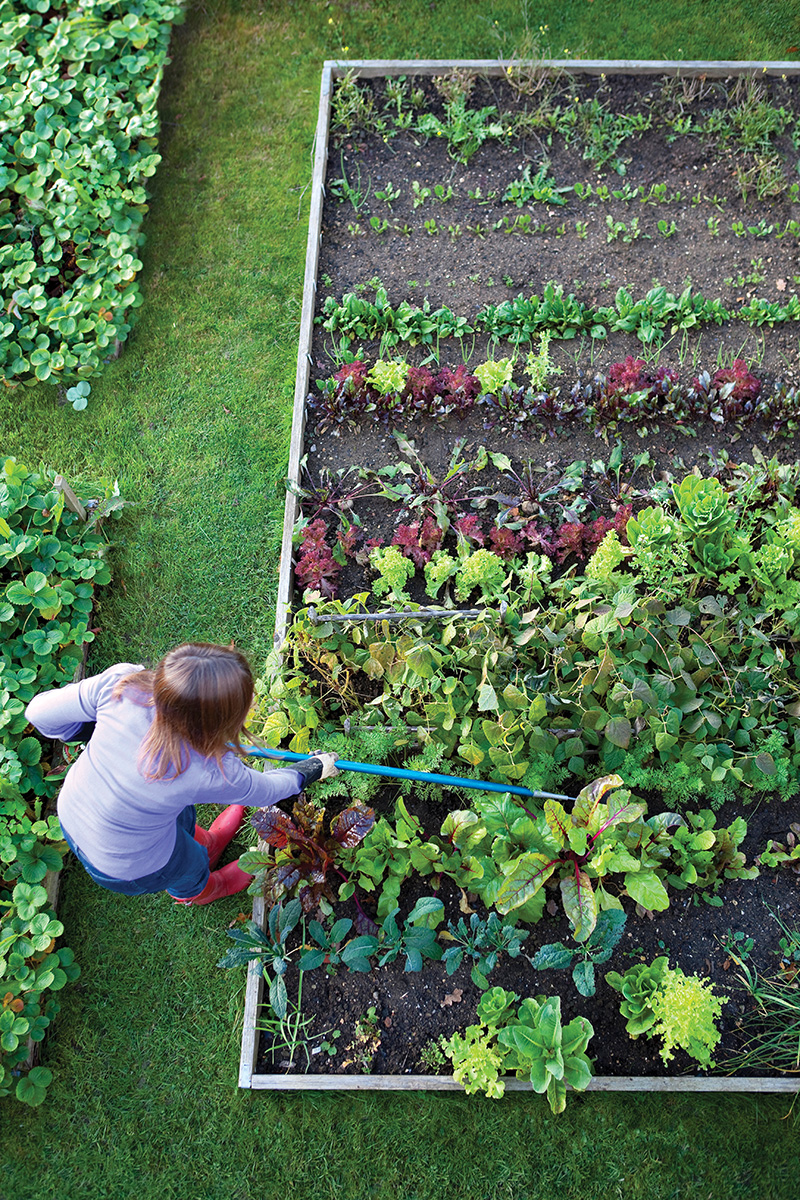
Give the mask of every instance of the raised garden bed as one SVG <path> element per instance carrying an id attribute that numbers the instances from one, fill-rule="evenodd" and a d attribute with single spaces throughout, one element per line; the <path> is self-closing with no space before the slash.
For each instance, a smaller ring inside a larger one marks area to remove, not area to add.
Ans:
<path id="1" fill-rule="evenodd" d="M 547 906 L 516 953 L 476 980 L 468 954 L 451 976 L 443 962 L 395 961 L 372 972 L 325 970 L 320 954 L 306 959 L 301 1011 L 315 1016 L 316 1054 L 287 1060 L 256 1027 L 267 1010 L 257 969 L 249 971 L 240 1082 L 243 1087 L 459 1088 L 451 1076 L 421 1073 L 437 1059 L 429 1044 L 471 1025 L 485 987 L 559 998 L 564 1022 L 587 1015 L 593 1024 L 594 1089 L 796 1090 L 792 1077 L 751 1062 L 726 1079 L 747 1040 L 754 1000 L 745 988 L 725 989 L 735 974 L 773 976 L 795 989 L 794 946 L 770 915 L 790 924 L 799 877 L 777 863 L 794 855 L 797 816 L 793 591 L 776 601 L 762 566 L 790 548 L 796 481 L 799 189 L 794 171 L 800 132 L 797 69 L 787 65 L 574 63 L 552 84 L 522 64 L 504 64 L 397 64 L 328 64 L 323 73 L 276 634 L 285 658 L 261 707 L 268 744 L 333 745 L 348 759 L 364 745 L 363 724 L 405 722 L 391 761 L 421 752 L 407 727 L 424 726 L 421 767 L 574 795 L 594 777 L 618 773 L 648 808 L 619 818 L 642 862 L 604 893 L 587 920 L 552 886 L 586 861 L 585 842 L 547 851 L 550 888 L 529 887 Z M 725 997 L 715 1076 L 700 1076 L 684 1049 L 666 1066 L 650 1038 L 628 1039 L 618 997 L 602 976 L 664 957 Z M 472 809 L 471 792 L 415 790 L 405 796 L 422 844 L 438 846 L 437 868 L 407 878 L 398 901 L 401 922 L 419 899 L 433 896 L 440 932 L 498 911 L 512 920 L 518 905 L 442 863 L 441 854 L 470 847 L 441 828 L 448 811 Z M 703 875 L 665 848 L 656 896 L 643 890 L 646 848 L 636 822 L 670 813 L 659 830 L 693 830 L 717 865 Z M 612 960 L 598 956 L 596 996 L 579 996 L 569 969 L 534 970 L 528 959 L 559 942 L 572 968 L 595 943 L 622 894 L 627 922 Z M 543 645 L 563 644 L 560 675 L 596 669 L 613 645 L 628 693 L 589 701 L 556 688 Z M 666 524 L 660 555 L 685 536 L 687 589 L 637 551 L 635 524 L 657 510 Z M 375 933 L 390 907 L 362 873 L 360 899 L 337 902 L 334 916 L 354 922 L 342 938 Z M 407 645 L 389 623 L 352 621 L 359 613 L 445 606 L 489 610 L 483 617 L 406 617 Z M 765 645 L 779 647 L 756 682 L 749 631 L 731 643 L 733 624 L 748 631 L 760 604 Z M 717 512 L 719 562 L 691 513 L 697 486 Z M 677 651 L 698 703 L 658 691 Z M 397 833 L 396 789 L 383 789 L 368 800 Z M 674 648 L 672 660 L 631 642 L 630 627 Z M 446 648 L 480 641 L 482 657 L 471 668 Z M 732 691 L 702 698 L 718 665 Z M 310 611 L 291 595 L 293 565 L 309 593 Z M 334 108 L 339 135 L 329 143 L 330 89 L 344 77 Z M 576 822 L 591 839 L 609 837 L 599 820 Z M 477 550 L 491 553 L 496 578 L 480 574 Z M 353 850 L 343 867 L 356 877 L 365 860 Z M 454 695 L 449 725 L 435 704 Z M 327 784 L 329 813 L 346 805 Z M 404 569 L 381 557 L 393 542 Z M 265 904 L 257 897 L 253 919 L 263 925 Z M 353 688 L 336 683 L 337 659 Z M 789 589 L 793 558 L 780 568 Z M 288 968 L 289 1001 L 299 973 Z M 562 818 L 546 808 L 551 833 Z M 623 673 L 638 661 L 639 680 Z"/>

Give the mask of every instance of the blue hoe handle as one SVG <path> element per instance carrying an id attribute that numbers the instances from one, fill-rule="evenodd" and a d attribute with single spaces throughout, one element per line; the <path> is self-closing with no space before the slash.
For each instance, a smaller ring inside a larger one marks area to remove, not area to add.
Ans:
<path id="1" fill-rule="evenodd" d="M 532 790 L 514 785 L 489 781 L 482 781 L 444 774 L 422 772 L 399 768 L 356 762 L 337 758 L 336 765 L 338 769 L 399 779 L 405 779 L 451 786 L 455 786 L 500 793 L 509 793 L 530 798 L 553 799 L 571 801 L 574 797 L 546 792 Z M 243 746 L 244 753 L 253 757 L 294 762 L 302 761 L 314 756 L 289 751 Z"/>

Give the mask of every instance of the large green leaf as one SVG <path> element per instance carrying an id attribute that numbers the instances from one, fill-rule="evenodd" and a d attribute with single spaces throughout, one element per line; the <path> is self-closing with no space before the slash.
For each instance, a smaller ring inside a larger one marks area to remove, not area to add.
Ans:
<path id="1" fill-rule="evenodd" d="M 405 653 L 405 661 L 418 676 L 427 679 L 432 678 L 441 662 L 441 656 L 434 652 L 430 646 L 425 644 L 418 644 Z"/>
<path id="2" fill-rule="evenodd" d="M 590 997 L 594 995 L 596 990 L 595 981 L 595 968 L 593 963 L 589 960 L 583 960 L 575 964 L 572 974 L 578 992 L 585 997 Z"/>
<path id="3" fill-rule="evenodd" d="M 514 861 L 510 870 L 506 873 L 497 895 L 495 905 L 499 914 L 504 915 L 530 900 L 539 890 L 554 871 L 556 864 L 541 854 L 531 852 L 524 854 Z"/>
<path id="4" fill-rule="evenodd" d="M 561 803 L 556 800 L 546 800 L 544 806 L 544 814 L 547 824 L 559 846 L 563 846 L 569 839 L 569 832 L 572 825 L 572 821 Z"/>
<path id="5" fill-rule="evenodd" d="M 589 937 L 595 926 L 597 918 L 597 910 L 596 901 L 588 875 L 577 867 L 562 879 L 560 886 L 564 908 L 573 928 L 573 935 L 576 941 L 583 942 Z"/>
<path id="6" fill-rule="evenodd" d="M 633 900 L 649 911 L 665 911 L 669 906 L 669 898 L 666 888 L 661 880 L 653 871 L 645 870 L 634 873 L 630 872 L 624 876 L 624 881 L 626 890 Z"/>
<path id="7" fill-rule="evenodd" d="M 631 723 L 627 718 L 617 716 L 612 718 L 605 724 L 603 732 L 606 738 L 613 744 L 623 749 L 628 749 L 633 731 Z"/>
<path id="8" fill-rule="evenodd" d="M 564 1111 L 566 1104 L 566 1085 L 563 1079 L 557 1079 L 551 1075 L 547 1087 L 547 1097 L 552 1113 L 556 1115 Z"/>
<path id="9" fill-rule="evenodd" d="M 572 816 L 573 822 L 587 827 L 591 832 L 595 832 L 600 824 L 596 820 L 597 809 L 604 795 L 610 790 L 622 785 L 622 778 L 618 775 L 612 774 L 600 778 L 591 782 L 580 791 L 573 807 Z"/>
<path id="10" fill-rule="evenodd" d="M 560 942 L 550 944 L 543 945 L 530 960 L 532 967 L 537 970 L 556 969 L 562 969 L 570 966 L 576 953 Z"/>

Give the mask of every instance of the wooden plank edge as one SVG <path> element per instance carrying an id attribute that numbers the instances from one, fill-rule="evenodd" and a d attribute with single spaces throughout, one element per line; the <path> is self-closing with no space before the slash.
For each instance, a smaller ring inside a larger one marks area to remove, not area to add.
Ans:
<path id="1" fill-rule="evenodd" d="M 309 384 L 316 295 L 316 280 L 320 250 L 324 185 L 327 162 L 330 112 L 333 74 L 329 64 L 325 63 L 322 70 L 315 147 L 301 316 L 288 469 L 288 478 L 298 486 L 305 428 L 305 407 Z M 259 1039 L 256 1023 L 262 1001 L 264 980 L 255 963 L 249 963 L 247 975 L 238 1086 L 245 1089 L 251 1087 L 256 1067 Z M 274 643 L 279 649 L 284 639 L 293 586 L 293 532 L 298 510 L 297 497 L 287 490 L 285 504 L 275 622 Z M 255 897 L 252 918 L 261 929 L 265 927 L 266 912 L 263 897 Z"/>
<path id="2" fill-rule="evenodd" d="M 671 1077 L 599 1076 L 593 1078 L 586 1091 L 722 1093 L 775 1093 L 790 1094 L 800 1091 L 800 1081 L 765 1077 L 703 1077 L 699 1076 Z M 265 1075 L 252 1075 L 250 1085 L 252 1090 L 311 1091 L 352 1091 L 359 1090 L 406 1091 L 463 1091 L 463 1087 L 450 1076 L 380 1075 L 345 1076 L 341 1075 Z M 534 1095 L 528 1081 L 510 1078 L 505 1081 L 506 1092 L 528 1092 Z"/>
<path id="3" fill-rule="evenodd" d="M 327 164 L 329 121 L 332 87 L 332 70 L 325 65 L 322 74 L 317 126 L 315 136 L 315 157 L 313 171 L 301 318 L 288 471 L 288 478 L 298 486 L 305 428 L 305 407 L 309 386 L 316 292 L 316 281 L 320 247 L 325 174 Z M 297 497 L 287 490 L 282 538 L 274 640 L 278 647 L 283 641 L 291 600 L 293 574 L 292 559 L 292 535 L 298 512 Z"/>
<path id="4" fill-rule="evenodd" d="M 601 60 L 555 59 L 527 60 L 501 58 L 485 60 L 326 60 L 325 64 L 337 78 L 352 69 L 357 77 L 366 78 L 401 73 L 421 75 L 433 75 L 456 69 L 473 71 L 494 76 L 504 75 L 509 65 L 518 66 L 535 65 L 558 71 L 589 74 L 700 75 L 717 78 L 741 74 L 760 72 L 771 76 L 800 74 L 800 62 L 778 60 Z"/>
<path id="5" fill-rule="evenodd" d="M 258 1032 L 256 1022 L 262 1000 L 263 986 L 263 976 L 259 971 L 256 962 L 251 962 L 248 966 L 245 995 L 245 1004 L 243 1016 L 243 1027 L 238 1086 L 242 1088 L 250 1088 L 255 1071 L 258 1048 Z M 264 929 L 266 913 L 263 897 L 256 897 L 253 906 L 252 919 L 260 928 Z"/>

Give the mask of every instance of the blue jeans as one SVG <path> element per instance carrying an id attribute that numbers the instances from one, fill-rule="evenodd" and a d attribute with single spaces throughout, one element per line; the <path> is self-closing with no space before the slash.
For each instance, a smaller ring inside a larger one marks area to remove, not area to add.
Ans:
<path id="1" fill-rule="evenodd" d="M 90 863 L 68 832 L 62 827 L 62 831 L 69 846 L 94 881 L 108 890 L 130 896 L 156 893 L 165 890 L 176 899 L 187 899 L 198 895 L 206 886 L 210 873 L 208 854 L 206 848 L 194 840 L 193 834 L 196 822 L 195 806 L 191 805 L 183 809 L 176 821 L 176 841 L 174 850 L 168 862 L 158 870 L 134 880 L 117 880 L 99 871 Z"/>

